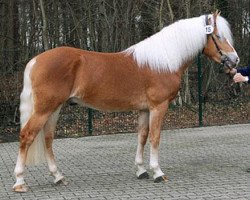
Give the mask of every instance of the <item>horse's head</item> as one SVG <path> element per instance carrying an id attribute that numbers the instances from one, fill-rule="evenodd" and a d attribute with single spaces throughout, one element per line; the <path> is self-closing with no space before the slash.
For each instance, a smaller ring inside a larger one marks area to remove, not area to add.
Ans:
<path id="1" fill-rule="evenodd" d="M 227 71 L 232 69 L 232 68 L 236 67 L 239 62 L 239 58 L 237 54 L 237 53 L 232 45 L 233 41 L 232 40 L 232 36 L 229 25 L 225 19 L 221 17 L 219 12 L 217 10 L 215 13 L 205 16 L 206 30 L 207 38 L 207 42 L 203 51 L 204 54 L 215 61 L 222 64 L 228 69 Z"/>

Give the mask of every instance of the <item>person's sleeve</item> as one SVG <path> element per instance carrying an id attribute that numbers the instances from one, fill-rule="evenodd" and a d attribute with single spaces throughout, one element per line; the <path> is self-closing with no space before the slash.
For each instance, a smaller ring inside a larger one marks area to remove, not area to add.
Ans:
<path id="1" fill-rule="evenodd" d="M 237 69 L 237 73 L 241 73 L 243 76 L 248 76 L 248 83 L 250 83 L 250 63 L 248 66 L 243 68 Z"/>

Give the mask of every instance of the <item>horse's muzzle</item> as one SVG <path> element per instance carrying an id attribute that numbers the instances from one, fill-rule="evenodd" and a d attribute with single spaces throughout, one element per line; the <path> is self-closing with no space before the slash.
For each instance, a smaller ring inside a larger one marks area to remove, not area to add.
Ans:
<path id="1" fill-rule="evenodd" d="M 227 54 L 223 54 L 221 57 L 221 64 L 225 65 L 223 66 L 228 68 L 230 69 L 235 68 L 238 64 L 240 60 L 237 54 L 233 53 L 229 53 Z"/>

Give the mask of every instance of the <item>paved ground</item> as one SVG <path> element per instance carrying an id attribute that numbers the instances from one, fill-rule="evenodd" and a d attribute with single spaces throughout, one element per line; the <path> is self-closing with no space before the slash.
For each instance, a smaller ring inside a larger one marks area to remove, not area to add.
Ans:
<path id="1" fill-rule="evenodd" d="M 39 199 L 43 200 L 48 199 L 93 199 L 97 200 L 110 199 L 170 199 L 174 200 L 195 199 L 250 199 L 250 173 L 246 173 L 245 169 L 250 166 L 250 124 L 238 125 L 177 130 L 169 131 L 162 131 L 161 152 L 160 158 L 162 169 L 169 177 L 168 183 L 153 183 L 152 174 L 150 179 L 146 180 L 136 180 L 135 173 L 134 159 L 136 147 L 136 134 L 124 134 L 105 136 L 88 137 L 77 139 L 59 139 L 55 141 L 55 151 L 58 161 L 58 166 L 67 178 L 69 183 L 69 186 L 53 185 L 52 180 L 48 173 L 46 165 L 35 167 L 29 167 L 26 172 L 26 181 L 29 187 L 29 192 L 24 194 L 13 193 L 11 189 L 14 182 L 13 171 L 17 155 L 18 143 L 10 143 L 0 144 L 0 200 L 13 199 L 23 199 L 32 200 Z M 146 153 L 146 161 L 148 164 L 149 147 L 147 144 Z"/>

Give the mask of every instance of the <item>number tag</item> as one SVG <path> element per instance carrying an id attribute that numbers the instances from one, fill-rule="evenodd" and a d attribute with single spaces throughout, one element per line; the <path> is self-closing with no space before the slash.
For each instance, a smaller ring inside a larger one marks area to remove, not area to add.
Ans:
<path id="1" fill-rule="evenodd" d="M 211 25 L 207 25 L 205 26 L 206 34 L 212 34 L 214 30 L 214 27 Z"/>

